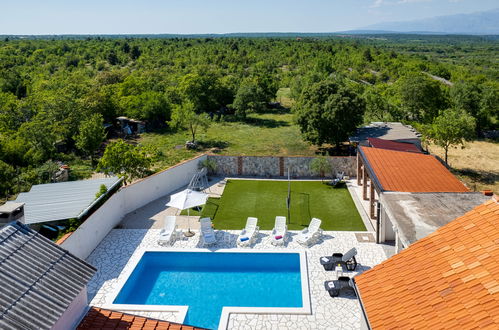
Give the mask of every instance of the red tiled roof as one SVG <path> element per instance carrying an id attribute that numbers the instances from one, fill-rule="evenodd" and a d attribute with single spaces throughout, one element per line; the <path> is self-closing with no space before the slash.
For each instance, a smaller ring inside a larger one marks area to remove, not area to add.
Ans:
<path id="1" fill-rule="evenodd" d="M 381 186 L 380 188 L 385 191 L 414 192 L 468 192 L 469 190 L 443 165 L 434 156 L 417 153 L 412 153 L 381 149 L 366 147 L 358 147 L 365 161 L 372 170 L 377 180 Z"/>
<path id="2" fill-rule="evenodd" d="M 411 152 L 421 153 L 421 150 L 415 145 L 411 143 L 399 142 L 377 138 L 368 138 L 368 141 L 371 146 L 377 148 L 392 150 L 398 151 Z"/>
<path id="3" fill-rule="evenodd" d="M 56 242 L 57 245 L 60 245 L 71 236 L 73 232 L 69 232 L 64 235 L 58 240 Z"/>
<path id="4" fill-rule="evenodd" d="M 76 330 L 112 330 L 116 329 L 151 330 L 201 330 L 204 328 L 200 328 L 173 323 L 166 321 L 162 321 L 114 311 L 93 307 L 92 307 L 78 326 Z"/>
<path id="5" fill-rule="evenodd" d="M 401 252 L 355 278 L 358 291 L 372 329 L 499 329 L 499 202 L 495 199 L 491 199 L 410 246 Z"/>

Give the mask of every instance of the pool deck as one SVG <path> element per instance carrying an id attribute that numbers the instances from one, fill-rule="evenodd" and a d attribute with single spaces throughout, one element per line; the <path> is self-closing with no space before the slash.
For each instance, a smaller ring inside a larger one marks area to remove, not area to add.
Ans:
<path id="1" fill-rule="evenodd" d="M 360 329 L 361 310 L 357 299 L 351 295 L 343 295 L 332 299 L 324 288 L 324 281 L 335 279 L 335 272 L 325 271 L 319 262 L 319 258 L 337 252 L 345 252 L 355 246 L 358 252 L 357 259 L 359 266 L 355 272 L 343 273 L 349 276 L 353 276 L 371 268 L 386 259 L 392 248 L 371 242 L 362 242 L 354 232 L 343 232 L 331 231 L 325 232 L 322 240 L 309 248 L 303 248 L 293 240 L 297 232 L 291 232 L 291 238 L 286 247 L 275 247 L 271 245 L 269 238 L 270 231 L 261 231 L 255 244 L 247 251 L 262 249 L 280 251 L 287 249 L 306 250 L 307 256 L 308 270 L 312 311 L 312 315 L 266 314 L 231 314 L 227 329 Z M 161 247 L 157 244 L 159 229 L 113 229 L 86 260 L 98 268 L 98 272 L 88 285 L 88 293 L 91 301 L 90 305 L 101 307 L 107 305 L 112 294 L 117 288 L 118 283 L 134 265 L 144 249 Z M 236 248 L 236 239 L 239 231 L 216 231 L 218 242 L 212 249 Z M 126 311 L 130 313 L 178 323 L 183 322 L 182 315 L 172 312 L 142 312 Z M 194 237 L 179 240 L 171 247 L 190 249 L 199 247 L 199 236 L 197 232 Z M 375 235 L 371 232 L 361 232 L 362 236 L 370 235 L 371 241 Z"/>

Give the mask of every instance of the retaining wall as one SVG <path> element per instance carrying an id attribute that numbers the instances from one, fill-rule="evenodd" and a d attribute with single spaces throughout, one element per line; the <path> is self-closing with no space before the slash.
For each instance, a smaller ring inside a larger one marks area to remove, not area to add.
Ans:
<path id="1" fill-rule="evenodd" d="M 318 176 L 310 170 L 310 162 L 316 157 L 286 157 L 264 156 L 232 156 L 208 155 L 208 159 L 212 160 L 218 165 L 214 174 L 222 176 L 244 176 L 267 177 L 283 177 L 287 176 L 287 171 L 289 166 L 291 176 L 295 178 L 312 178 Z M 338 172 L 344 172 L 345 176 L 356 177 L 356 156 L 348 156 L 346 157 L 326 157 L 332 166 L 332 173 L 327 173 L 327 177 L 331 177 Z"/>

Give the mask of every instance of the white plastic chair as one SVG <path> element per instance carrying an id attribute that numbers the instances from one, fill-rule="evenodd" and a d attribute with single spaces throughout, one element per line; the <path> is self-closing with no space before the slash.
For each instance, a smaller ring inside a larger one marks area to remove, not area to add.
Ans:
<path id="1" fill-rule="evenodd" d="M 285 242 L 287 238 L 287 232 L 286 217 L 282 216 L 276 216 L 275 221 L 274 229 L 272 230 L 271 237 L 271 243 L 276 246 L 280 245 L 284 245 Z"/>
<path id="2" fill-rule="evenodd" d="M 296 240 L 300 244 L 306 246 L 308 246 L 313 243 L 317 242 L 317 241 L 322 235 L 322 230 L 321 228 L 320 230 L 321 220 L 317 218 L 313 218 L 310 223 L 308 227 L 308 228 L 303 229 L 298 235 Z"/>
<path id="3" fill-rule="evenodd" d="M 237 239 L 237 244 L 238 246 L 243 247 L 251 245 L 254 241 L 259 231 L 259 227 L 257 225 L 258 219 L 254 217 L 247 217 L 247 222 L 245 227 L 241 232 Z"/>
<path id="4" fill-rule="evenodd" d="M 212 227 L 212 223 L 210 218 L 202 218 L 201 220 L 200 218 L 201 230 L 200 228 L 201 233 L 202 243 L 203 246 L 215 244 L 217 242 L 216 238 L 215 233 Z"/>
<path id="5" fill-rule="evenodd" d="M 177 230 L 176 220 L 176 216 L 165 216 L 164 221 L 164 226 L 162 230 L 161 228 L 158 244 L 163 245 L 172 245 L 175 241 L 177 238 L 179 233 Z"/>

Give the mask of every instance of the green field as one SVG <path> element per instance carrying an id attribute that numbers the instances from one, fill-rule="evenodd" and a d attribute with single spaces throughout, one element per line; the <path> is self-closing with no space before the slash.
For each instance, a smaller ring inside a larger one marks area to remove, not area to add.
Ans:
<path id="1" fill-rule="evenodd" d="M 171 166 L 183 160 L 191 158 L 198 154 L 212 150 L 218 154 L 225 155 L 249 155 L 253 156 L 288 155 L 313 156 L 317 148 L 304 141 L 300 133 L 298 126 L 293 123 L 293 115 L 284 110 L 279 112 L 260 114 L 250 114 L 245 122 L 215 122 L 205 131 L 198 133 L 196 139 L 200 145 L 200 149 L 196 151 L 185 149 L 184 143 L 192 138 L 186 131 L 178 132 L 162 132 L 141 134 L 140 142 L 144 145 L 153 146 L 161 152 L 158 162 L 155 164 L 156 168 L 161 169 Z"/>
<path id="2" fill-rule="evenodd" d="M 222 198 L 210 198 L 201 211 L 201 217 L 211 217 L 216 229 L 243 229 L 248 216 L 258 217 L 260 230 L 271 230 L 274 224 L 275 216 L 287 216 L 286 200 L 288 185 L 287 181 L 243 180 L 228 180 Z M 287 229 L 294 230 L 300 230 L 307 226 L 313 217 L 322 219 L 322 230 L 355 231 L 365 231 L 366 229 L 350 195 L 346 187 L 334 188 L 319 181 L 291 181 L 291 199 L 290 222 Z M 191 210 L 190 215 L 199 215 L 199 211 Z"/>

